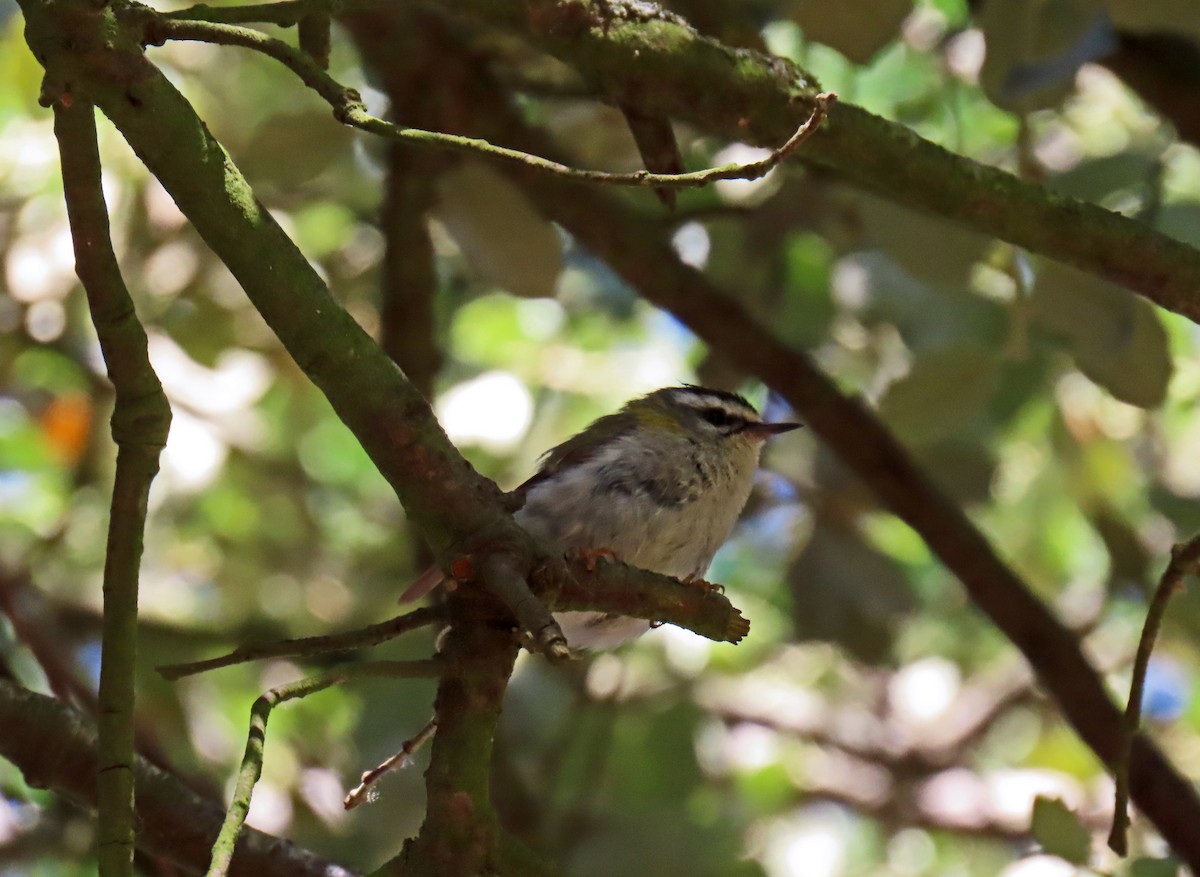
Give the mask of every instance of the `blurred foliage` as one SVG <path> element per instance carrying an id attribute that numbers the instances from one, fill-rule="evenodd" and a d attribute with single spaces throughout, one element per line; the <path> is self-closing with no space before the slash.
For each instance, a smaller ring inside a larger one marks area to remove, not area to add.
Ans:
<path id="1" fill-rule="evenodd" d="M 1022 680 L 1009 649 L 911 532 L 807 435 L 800 432 L 773 443 L 745 519 L 710 571 L 753 621 L 752 637 L 735 649 L 664 627 L 625 649 L 559 671 L 528 657 L 520 662 L 504 718 L 495 794 L 508 825 L 579 875 L 1037 875 L 1071 873 L 1064 861 L 1142 877 L 1177 873 L 1152 832 L 1136 822 L 1132 862 L 1115 864 L 1101 847 L 1111 792 L 1094 759 Z M 1077 628 L 1122 693 L 1149 588 L 1173 541 L 1200 527 L 1200 380 L 1196 327 L 1096 279 L 793 165 L 762 180 L 685 193 L 669 215 L 645 192 L 630 196 L 660 216 L 678 251 L 869 402 L 988 534 L 1005 558 Z M 300 376 L 234 283 L 112 129 L 101 123 L 105 181 L 117 243 L 175 418 L 152 499 L 143 578 L 138 723 L 185 777 L 225 795 L 256 694 L 306 671 L 286 661 L 234 668 L 169 686 L 151 668 L 255 640 L 343 629 L 384 618 L 417 566 L 415 543 L 394 497 L 320 395 Z M 1123 27 L 1198 36 L 1200 20 L 1189 4 L 1078 0 L 1034 2 L 756 0 L 743 5 L 684 0 L 672 4 L 708 33 L 794 58 L 840 95 L 971 158 L 1043 175 L 1048 186 L 1139 217 L 1190 243 L 1200 242 L 1200 157 L 1095 61 Z M 112 400 L 75 278 L 49 115 L 36 104 L 41 72 L 22 42 L 21 21 L 0 9 L 0 581 L 9 615 L 0 622 L 0 658 L 29 686 L 45 690 L 44 660 L 94 685 L 111 445 L 105 430 Z M 541 452 L 633 395 L 672 382 L 712 379 L 777 405 L 550 223 L 492 166 L 447 162 L 429 220 L 437 275 L 436 337 L 446 356 L 434 400 L 447 430 L 479 469 L 509 488 L 529 476 Z M 342 129 L 278 64 L 194 43 L 154 50 L 348 309 L 375 333 L 384 239 L 375 222 L 385 170 L 383 146 Z M 388 777 L 378 803 L 344 814 L 341 794 L 429 718 L 432 685 L 375 681 L 325 692 L 276 714 L 250 821 L 361 869 L 382 862 L 421 822 L 423 794 L 419 768 Z M 638 154 L 618 112 L 571 96 L 572 78 L 518 48 L 489 47 L 514 78 L 526 117 L 552 131 L 581 164 L 636 168 Z M 90 825 L 0 763 L 0 875 L 85 873 Z M 1148 689 L 1147 715 L 1183 772 L 1200 774 L 1200 700 L 1194 697 L 1200 600 L 1194 588 L 1172 604 Z M 336 30 L 331 71 L 350 86 L 371 84 L 346 33 Z M 729 160 L 727 145 L 679 130 L 689 167 Z M 389 657 L 422 657 L 434 646 L 427 632 L 382 647 Z M 980 701 L 996 709 L 982 728 L 955 725 L 961 707 Z M 56 642 L 51 656 L 34 654 L 14 615 Z"/>

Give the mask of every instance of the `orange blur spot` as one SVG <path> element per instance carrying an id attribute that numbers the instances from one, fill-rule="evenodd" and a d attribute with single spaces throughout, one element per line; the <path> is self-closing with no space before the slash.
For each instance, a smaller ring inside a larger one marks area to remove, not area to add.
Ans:
<path id="1" fill-rule="evenodd" d="M 48 446 L 57 460 L 65 465 L 75 465 L 81 458 L 89 443 L 93 414 L 91 400 L 84 393 L 71 393 L 54 398 L 40 415 L 39 424 Z"/>

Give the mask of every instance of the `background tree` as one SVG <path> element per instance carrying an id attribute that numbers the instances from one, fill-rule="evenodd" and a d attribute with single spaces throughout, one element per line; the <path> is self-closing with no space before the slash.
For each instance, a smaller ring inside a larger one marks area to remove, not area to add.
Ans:
<path id="1" fill-rule="evenodd" d="M 117 256 L 173 417 L 146 522 L 134 720 L 141 870 L 204 869 L 246 736 L 246 710 L 258 695 L 310 674 L 430 672 L 431 634 L 416 631 L 356 657 L 280 657 L 167 683 L 152 667 L 218 653 L 238 644 L 347 629 L 386 619 L 396 592 L 428 559 L 469 561 L 464 576 L 511 585 L 534 555 L 504 524 L 502 497 L 464 468 L 429 420 L 423 396 L 477 469 L 506 488 L 525 478 L 542 450 L 637 392 L 686 379 L 747 390 L 762 404 L 792 406 L 810 429 L 775 446 L 744 524 L 711 571 L 754 628 L 737 648 L 733 610 L 716 598 L 681 617 L 712 640 L 665 626 L 624 651 L 562 666 L 524 656 L 508 689 L 489 781 L 503 833 L 484 833 L 502 871 L 532 873 L 528 848 L 572 874 L 1062 873 L 1074 863 L 1114 873 L 1157 874 L 1200 863 L 1194 757 L 1200 724 L 1191 690 L 1197 603 L 1186 591 L 1173 603 L 1146 680 L 1145 711 L 1173 764 L 1144 740 L 1132 749 L 1133 857 L 1119 863 L 1104 847 L 1124 738 L 1111 691 L 1123 699 L 1146 604 L 1172 546 L 1197 529 L 1193 356 L 1198 279 L 1194 89 L 1198 19 L 1114 0 L 1037 3 L 888 2 L 633 5 L 577 2 L 343 3 L 328 42 L 329 5 L 314 0 L 163 15 L 138 7 L 30 0 L 8 14 L 0 57 L 0 244 L 3 254 L 0 427 L 0 670 L 0 850 L 11 867 L 56 874 L 94 871 L 93 780 L 100 595 L 114 459 L 104 425 L 117 393 L 116 439 L 153 451 L 166 419 L 126 405 L 152 398 L 136 360 L 142 341 L 111 328 L 125 294 L 102 250 L 105 199 Z M 375 868 L 391 860 L 426 815 L 426 786 L 416 769 L 387 776 L 375 804 L 344 812 L 344 791 L 425 724 L 437 683 L 374 679 L 331 688 L 274 715 L 249 824 L 297 840 L 316 855 L 249 833 L 232 866 L 257 874 Z M 750 161 L 787 140 L 813 111 L 820 85 L 841 95 L 822 130 L 764 179 L 654 192 L 575 182 L 425 131 L 476 138 L 582 168 L 668 171 Z M 452 829 L 462 777 L 430 771 L 430 821 Z M 500 638 L 452 645 L 502 684 L 512 649 Z M 426 825 L 409 867 L 425 874 L 456 838 Z M 141 45 L 231 154 L 269 214 L 255 202 Z M 242 27 L 263 20 L 298 28 L 302 53 Z M 488 755 L 442 729 L 442 768 Z M 556 569 L 535 567 L 547 601 L 571 600 Z M 575 571 L 611 600 L 619 570 Z M 471 776 L 470 801 L 486 809 L 485 760 Z M 634 576 L 648 612 L 668 586 Z M 100 107 L 98 162 L 90 152 L 89 104 Z M 479 866 L 460 844 L 445 873 Z M 134 538 L 140 526 L 113 512 L 113 533 Z M 128 660 L 129 634 L 109 629 Z M 89 295 L 76 293 L 76 253 Z M 358 326 L 403 368 L 394 371 Z"/>

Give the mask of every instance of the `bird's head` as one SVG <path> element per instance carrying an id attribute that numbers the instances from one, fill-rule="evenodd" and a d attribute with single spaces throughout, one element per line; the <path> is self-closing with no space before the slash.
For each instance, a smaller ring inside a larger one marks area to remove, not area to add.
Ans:
<path id="1" fill-rule="evenodd" d="M 771 436 L 797 429 L 800 424 L 791 422 L 765 423 L 753 406 L 739 394 L 690 385 L 657 390 L 628 404 L 624 411 L 633 416 L 640 427 L 662 429 L 712 443 L 724 443 L 732 440 L 757 444 Z"/>

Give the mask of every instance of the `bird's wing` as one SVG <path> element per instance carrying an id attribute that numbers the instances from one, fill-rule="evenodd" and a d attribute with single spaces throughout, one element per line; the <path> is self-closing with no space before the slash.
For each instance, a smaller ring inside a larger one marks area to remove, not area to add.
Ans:
<path id="1" fill-rule="evenodd" d="M 586 429 L 547 451 L 542 458 L 537 472 L 513 491 L 524 494 L 541 482 L 553 476 L 560 471 L 580 465 L 595 456 L 608 446 L 636 428 L 636 421 L 626 416 L 611 414 L 599 418 Z"/>
<path id="2" fill-rule="evenodd" d="M 537 484 L 564 469 L 579 465 L 585 462 L 611 443 L 634 429 L 636 424 L 629 419 L 610 414 L 600 418 L 585 430 L 546 452 L 543 456 L 537 472 L 513 491 L 519 494 L 525 494 Z M 439 567 L 435 565 L 427 569 L 407 587 L 398 600 L 401 604 L 417 600 L 425 596 L 444 581 L 445 575 Z"/>

